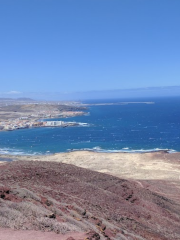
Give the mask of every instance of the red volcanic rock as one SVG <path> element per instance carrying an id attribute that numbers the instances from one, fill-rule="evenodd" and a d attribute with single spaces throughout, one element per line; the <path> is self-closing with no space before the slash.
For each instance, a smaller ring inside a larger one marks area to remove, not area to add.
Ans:
<path id="1" fill-rule="evenodd" d="M 115 237 L 115 232 L 114 232 L 110 229 L 105 229 L 104 232 L 104 236 L 110 238 L 110 239 L 114 237 Z"/>
<path id="2" fill-rule="evenodd" d="M 100 239 L 100 235 L 94 231 L 91 231 L 87 233 L 87 238 L 85 239 L 90 240 L 99 240 Z"/>
<path id="3" fill-rule="evenodd" d="M 9 194 L 10 190 L 10 188 L 9 187 L 1 186 L 0 187 L 0 198 L 5 198 L 5 196 Z"/>
<path id="4" fill-rule="evenodd" d="M 10 187 L 0 186 L 0 199 L 7 200 L 15 202 L 17 202 L 21 201 L 21 199 L 15 196 L 11 193 L 11 191 Z"/>
<path id="5" fill-rule="evenodd" d="M 176 240 L 180 239 L 180 202 L 177 196 L 173 198 L 171 193 L 170 198 L 161 194 L 157 190 L 157 185 L 161 188 L 164 184 L 167 188 L 167 192 L 173 193 L 173 189 L 168 189 L 166 182 L 150 181 L 143 182 L 143 187 L 136 181 L 122 179 L 105 174 L 92 171 L 63 163 L 48 162 L 14 161 L 0 167 L 0 181 L 2 185 L 0 188 L 0 217 L 0 227 L 12 227 L 18 229 L 23 229 L 47 231 L 52 231 L 62 234 L 72 232 L 88 232 L 87 239 L 131 239 Z"/>

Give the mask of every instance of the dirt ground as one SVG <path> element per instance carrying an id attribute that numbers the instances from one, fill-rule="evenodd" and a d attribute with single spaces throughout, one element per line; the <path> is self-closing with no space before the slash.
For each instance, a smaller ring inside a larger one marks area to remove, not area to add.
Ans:
<path id="1" fill-rule="evenodd" d="M 164 151 L 145 153 L 100 153 L 88 151 L 73 151 L 75 152 L 52 154 L 54 155 L 32 156 L 14 156 L 0 155 L 0 159 L 3 158 L 3 160 L 8 159 L 17 160 L 50 161 L 66 163 L 100 172 L 110 174 L 119 177 L 124 178 L 128 178 L 146 180 L 171 180 L 180 181 L 180 153 L 168 153 Z"/>
<path id="2" fill-rule="evenodd" d="M 27 231 L 19 230 L 17 231 L 9 229 L 1 229 L 0 227 L 0 240 L 53 240 L 65 240 L 69 237 L 73 235 L 73 238 L 76 240 L 84 240 L 86 236 L 85 235 L 84 233 L 78 233 L 62 235 L 63 234 L 58 234 L 51 232 L 46 232 L 46 233 L 38 231 L 31 231 L 25 230 Z"/>
<path id="3" fill-rule="evenodd" d="M 0 155 L 0 165 L 5 167 L 7 161 L 41 161 L 61 163 L 65 163 L 86 169 L 92 170 L 100 173 L 104 173 L 123 179 L 129 179 L 136 186 L 134 190 L 139 189 L 138 191 L 145 191 L 147 195 L 149 191 L 153 192 L 153 196 L 159 196 L 158 199 L 162 199 L 164 201 L 167 197 L 172 205 L 172 209 L 177 207 L 179 210 L 180 202 L 180 153 L 170 153 L 163 151 L 147 153 L 100 153 L 88 151 L 75 151 L 75 152 L 52 154 L 54 155 L 38 156 L 14 156 Z M 0 228 L 0 240 L 16 240 L 28 240 L 35 239 L 40 240 L 42 239 L 47 240 L 54 239 L 67 240 L 70 235 L 72 237 L 76 240 L 86 239 L 85 233 L 75 233 L 68 235 L 62 235 L 50 232 L 30 231 L 29 230 L 25 231 L 22 230 L 16 231 L 9 229 L 4 229 Z M 87 189 L 88 184 L 83 191 L 83 195 Z M 147 223 L 150 221 L 147 217 Z M 165 238 L 156 238 L 159 239 L 167 239 Z M 74 176 L 74 174 L 70 174 L 70 176 Z M 79 189 L 76 193 L 79 194 Z M 161 219 L 160 214 L 158 219 Z M 150 238 L 142 238 L 145 239 L 152 239 Z M 174 237 L 173 237 L 173 239 L 179 239 Z"/>

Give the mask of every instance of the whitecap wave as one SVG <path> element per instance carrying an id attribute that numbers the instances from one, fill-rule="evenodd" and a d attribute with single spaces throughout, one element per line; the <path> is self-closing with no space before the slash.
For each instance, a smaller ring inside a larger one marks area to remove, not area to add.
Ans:
<path id="1" fill-rule="evenodd" d="M 3 155 L 39 155 L 42 153 L 34 152 L 30 151 L 26 152 L 20 149 L 16 149 L 12 148 L 13 149 L 9 148 L 0 148 L 0 154 Z"/>
<path id="2" fill-rule="evenodd" d="M 172 149 L 162 149 L 158 148 L 150 149 L 131 149 L 127 147 L 118 150 L 116 149 L 104 149 L 99 146 L 97 146 L 93 148 L 83 148 L 79 149 L 75 148 L 71 149 L 67 149 L 67 152 L 78 151 L 89 151 L 103 153 L 142 153 L 157 152 L 164 151 L 169 153 L 173 153 L 177 152 L 176 150 Z M 53 153 L 48 150 L 44 153 L 45 152 L 36 152 L 30 151 L 26 152 L 22 150 L 11 148 L 13 149 L 7 148 L 0 148 L 0 155 L 23 155 L 27 156 L 40 155 L 49 155 Z"/>
<path id="3" fill-rule="evenodd" d="M 176 150 L 172 149 L 162 149 L 158 148 L 150 149 L 132 149 L 128 148 L 128 147 L 117 150 L 118 149 L 102 149 L 101 147 L 97 146 L 93 148 L 74 149 L 67 149 L 70 151 L 89 151 L 103 153 L 144 153 L 155 152 L 159 152 L 164 151 L 169 153 L 173 153 L 177 152 Z"/>
<path id="4" fill-rule="evenodd" d="M 86 123 L 78 122 L 78 125 L 84 127 L 88 127 L 92 126 L 92 124 Z"/>

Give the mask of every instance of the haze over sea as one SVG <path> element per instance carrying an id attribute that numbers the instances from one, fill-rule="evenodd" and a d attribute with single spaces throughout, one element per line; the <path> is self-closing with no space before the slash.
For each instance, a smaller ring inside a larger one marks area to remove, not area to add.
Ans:
<path id="1" fill-rule="evenodd" d="M 89 125 L 85 127 L 74 127 L 60 128 L 56 127 L 44 128 L 38 128 L 26 129 L 14 131 L 0 132 L 0 154 L 47 154 L 70 151 L 73 150 L 89 150 L 111 152 L 117 151 L 128 152 L 137 152 L 156 151 L 160 149 L 169 149 L 172 151 L 180 151 L 180 97 L 172 97 L 170 98 L 131 99 L 99 100 L 87 101 L 83 103 L 116 103 L 113 105 L 90 105 L 87 110 L 87 115 L 66 119 L 64 120 L 88 123 Z M 116 104 L 120 102 L 154 102 L 154 104 L 138 103 L 132 103 L 120 105 Z M 62 119 L 54 119 L 58 121 Z"/>

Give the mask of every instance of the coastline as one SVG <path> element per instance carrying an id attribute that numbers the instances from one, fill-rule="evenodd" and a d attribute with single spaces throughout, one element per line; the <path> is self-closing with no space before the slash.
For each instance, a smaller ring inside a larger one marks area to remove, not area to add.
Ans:
<path id="1" fill-rule="evenodd" d="M 155 104 L 155 102 L 138 102 L 132 101 L 134 102 L 124 102 L 110 103 L 83 103 L 83 106 L 107 106 L 116 105 L 120 105 L 135 104 Z"/>
<path id="2" fill-rule="evenodd" d="M 52 120 L 60 117 L 63 118 L 73 117 L 86 115 L 85 114 L 84 112 L 71 112 L 70 114 L 68 113 L 62 116 L 58 115 L 51 116 L 52 121 L 46 121 L 46 119 L 45 117 L 43 121 L 40 121 L 40 118 L 34 118 L 36 119 L 28 118 L 26 119 L 28 120 L 23 120 L 18 118 L 13 120 L 13 121 L 8 119 L 5 123 L 1 124 L 0 132 L 5 131 L 12 131 L 22 129 L 28 129 L 44 127 L 68 127 L 77 126 L 81 126 L 81 123 L 77 122 L 58 121 L 54 121 Z"/>
<path id="3" fill-rule="evenodd" d="M 15 101 L 9 104 L 8 102 L 4 103 L 0 102 L 0 131 L 11 131 L 21 129 L 31 128 L 44 127 L 49 127 L 48 123 L 44 120 L 45 121 L 39 121 L 42 119 L 66 118 L 71 117 L 81 116 L 87 114 L 84 110 L 88 109 L 84 106 L 80 106 L 80 104 L 75 102 L 61 103 L 63 102 L 38 102 L 34 103 L 30 102 L 23 103 Z M 64 122 L 63 120 L 62 124 L 58 123 L 52 126 L 61 127 L 73 126 L 78 123 Z"/>
<path id="4" fill-rule="evenodd" d="M 85 148 L 81 150 L 73 149 L 68 152 L 61 152 L 52 154 L 48 152 L 45 154 L 23 155 L 14 153 L 10 154 L 0 154 L 0 159 L 3 159 L 4 164 L 9 161 L 18 160 L 46 161 L 59 162 L 65 163 L 97 171 L 115 175 L 116 176 L 125 178 L 146 179 L 180 179 L 179 165 L 180 153 L 170 149 L 164 149 L 134 150 L 126 148 L 119 150 L 107 150 L 96 147 L 91 149 Z M 154 102 L 130 102 L 108 103 L 86 104 L 71 102 L 67 104 L 57 103 L 28 103 L 23 105 L 18 103 L 18 105 L 10 105 L 2 107 L 0 116 L 4 114 L 5 109 L 9 115 L 7 113 L 6 120 L 9 119 L 11 123 L 19 114 L 24 125 L 31 120 L 39 125 L 32 125 L 32 127 L 44 127 L 41 122 L 37 122 L 38 119 L 53 118 L 52 119 L 58 116 L 65 117 L 73 117 L 86 114 L 87 106 L 96 105 L 106 105 L 129 104 L 154 104 Z M 72 123 L 69 124 L 64 122 L 65 126 L 72 126 Z M 63 127 L 63 125 L 58 125 L 55 127 Z M 52 127 L 51 124 L 45 127 Z"/>
<path id="5" fill-rule="evenodd" d="M 68 102 L 69 106 L 66 104 L 62 105 L 62 103 L 56 103 L 40 102 L 34 103 L 30 102 L 25 104 L 20 102 L 13 102 L 6 106 L 4 102 L 2 106 L 0 104 L 0 118 L 2 118 L 0 125 L 0 131 L 12 131 L 22 129 L 45 127 L 50 127 L 45 123 L 45 119 L 52 118 L 50 119 L 61 118 L 66 118 L 71 117 L 82 116 L 88 114 L 83 110 L 86 110 L 88 106 L 118 105 L 137 104 L 154 104 L 154 102 L 129 102 L 107 103 L 98 103 L 90 104 L 84 103 Z M 67 127 L 71 126 L 78 125 L 78 123 L 65 122 L 61 125 L 52 125 L 55 127 Z M 68 112 L 65 108 L 69 107 Z M 40 119 L 44 119 L 44 121 L 40 121 Z M 61 108 L 58 108 L 60 104 Z M 8 110 L 10 106 L 10 111 Z"/>
<path id="6" fill-rule="evenodd" d="M 81 167 L 95 171 L 111 174 L 118 177 L 137 179 L 159 179 L 180 180 L 180 152 L 170 153 L 166 151 L 161 150 L 159 151 L 143 153 L 124 153 L 120 152 L 116 153 L 107 153 L 88 151 L 75 151 L 59 153 L 43 155 L 0 155 L 0 160 L 3 159 L 0 163 L 5 164 L 12 160 L 13 161 L 39 161 L 58 162 L 75 165 L 76 166 Z"/>

